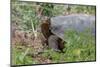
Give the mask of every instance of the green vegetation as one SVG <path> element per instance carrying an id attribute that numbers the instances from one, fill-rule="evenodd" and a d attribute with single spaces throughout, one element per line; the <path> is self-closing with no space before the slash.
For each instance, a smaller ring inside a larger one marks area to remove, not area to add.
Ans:
<path id="1" fill-rule="evenodd" d="M 40 53 L 39 56 L 41 56 L 40 58 L 47 60 L 48 59 L 51 61 L 47 63 L 52 63 L 67 62 L 84 61 L 92 61 L 96 60 L 95 57 L 95 49 L 96 45 L 95 40 L 95 35 L 94 37 L 91 33 L 91 36 L 88 32 L 87 34 L 88 31 L 81 33 L 77 34 L 77 32 L 72 30 L 68 31 L 66 31 L 65 34 L 65 39 L 67 42 L 65 44 L 64 53 L 56 52 L 55 52 L 48 48 L 43 51 L 45 52 Z M 19 25 L 18 28 L 25 31 L 31 31 L 34 29 L 32 28 L 33 26 L 36 31 L 36 29 L 39 24 L 39 19 L 37 17 L 36 12 L 36 8 L 37 4 L 36 3 L 28 2 L 22 2 L 12 1 L 11 4 L 12 5 L 11 8 L 12 13 L 11 15 L 12 19 L 12 23 L 16 23 L 16 21 Z M 93 6 L 89 6 L 73 5 L 62 5 L 56 4 L 50 5 L 50 3 L 48 7 L 48 5 L 44 5 L 42 6 L 44 9 L 44 15 L 49 16 L 53 16 L 64 15 L 67 11 L 71 13 L 69 14 L 77 13 L 75 14 L 80 13 L 91 15 L 95 15 L 95 7 Z M 16 65 L 31 64 L 40 64 L 42 63 L 37 60 L 39 58 L 35 57 L 39 55 L 35 54 L 34 51 L 35 49 L 31 47 L 27 47 L 20 44 L 17 45 L 12 45 L 12 65 Z M 53 6 L 53 8 L 50 8 L 50 6 Z M 69 8 L 67 7 L 70 6 Z M 43 60 L 42 62 L 44 62 Z"/>
<path id="2" fill-rule="evenodd" d="M 95 37 L 92 35 L 88 35 L 88 34 L 84 32 L 85 33 L 80 33 L 78 36 L 77 33 L 74 31 L 70 31 L 64 34 L 67 34 L 65 35 L 67 38 L 66 37 L 67 43 L 65 44 L 66 48 L 65 46 L 64 51 L 65 53 L 54 52 L 54 51 L 50 49 L 47 49 L 40 55 L 46 58 L 50 58 L 52 62 L 52 63 L 67 62 L 83 61 L 94 61 L 95 59 Z M 17 65 L 24 64 L 38 64 L 39 62 L 35 60 L 34 62 L 33 57 L 27 55 L 31 52 L 30 51 L 31 49 L 31 51 L 35 49 L 29 48 L 29 50 L 25 48 L 27 48 L 28 47 L 19 46 L 23 49 L 14 48 L 13 52 L 15 52 L 11 54 L 13 54 L 13 64 L 19 64 Z M 35 53 L 31 53 L 31 55 L 33 54 Z M 27 51 L 27 54 L 26 53 Z"/>
<path id="3" fill-rule="evenodd" d="M 68 57 L 69 57 L 69 61 L 90 61 L 95 60 L 95 38 L 91 33 L 90 35 L 90 31 L 88 31 L 82 32 L 78 34 L 76 31 L 71 30 L 69 31 L 68 31 L 64 34 L 66 34 L 65 37 L 66 40 L 68 42 L 65 44 L 66 46 L 65 50 Z"/>

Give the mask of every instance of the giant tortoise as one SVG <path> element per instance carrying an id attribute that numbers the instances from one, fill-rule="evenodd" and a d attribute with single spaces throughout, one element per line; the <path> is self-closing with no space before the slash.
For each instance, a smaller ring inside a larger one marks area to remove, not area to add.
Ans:
<path id="1" fill-rule="evenodd" d="M 64 39 L 64 35 L 66 31 L 72 29 L 70 30 L 74 30 L 78 32 L 82 32 L 87 29 L 91 30 L 91 34 L 95 36 L 95 16 L 88 15 L 82 14 L 71 14 L 73 15 L 62 16 L 58 16 L 50 18 L 50 20 L 49 25 L 50 23 L 48 30 L 48 32 L 46 28 L 42 29 L 45 30 L 46 33 L 44 34 L 48 35 L 48 38 L 47 39 L 49 47 L 53 49 L 54 50 L 59 51 L 59 49 L 63 49 L 64 45 L 63 47 L 64 43 L 63 42 L 67 40 Z M 47 21 L 46 23 L 48 24 Z M 49 35 L 47 34 L 50 33 Z"/>

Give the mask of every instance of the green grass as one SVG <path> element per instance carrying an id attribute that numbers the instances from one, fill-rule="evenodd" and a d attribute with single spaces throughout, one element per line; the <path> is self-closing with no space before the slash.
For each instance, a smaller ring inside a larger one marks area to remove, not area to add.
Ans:
<path id="1" fill-rule="evenodd" d="M 19 46 L 14 47 L 16 46 L 12 47 L 12 65 L 21 65 L 34 64 L 37 62 L 33 61 L 33 58 L 30 56 L 28 56 L 30 50 L 33 50 L 31 48 L 23 47 L 25 46 L 21 46 L 17 45 Z"/>
<path id="2" fill-rule="evenodd" d="M 66 41 L 64 50 L 63 48 L 64 52 L 65 53 L 62 53 L 56 52 L 50 49 L 45 49 L 43 53 L 40 54 L 41 56 L 49 59 L 53 62 L 50 63 L 55 63 L 66 62 L 70 62 L 85 61 L 92 61 L 96 60 L 95 57 L 96 59 L 95 52 L 96 52 L 95 49 L 96 51 L 95 46 L 96 48 L 95 41 L 95 36 L 92 35 L 92 33 L 91 35 L 89 31 L 86 31 L 81 33 L 77 33 L 76 31 L 71 30 L 66 32 L 65 33 L 65 39 Z M 17 46 L 11 48 L 13 49 L 12 52 L 12 64 L 15 65 L 31 64 L 37 64 L 41 62 L 39 62 L 35 59 L 33 59 L 34 57 L 29 56 L 31 55 L 27 55 L 31 52 L 33 56 L 34 54 L 34 52 L 32 53 L 34 50 L 32 47 L 30 48 L 22 46 L 17 45 Z M 20 48 L 22 49 L 19 49 Z"/>
<path id="3" fill-rule="evenodd" d="M 67 42 L 65 45 L 66 47 L 64 50 L 66 51 L 65 55 L 66 55 L 68 59 L 67 60 L 68 62 L 79 61 L 91 61 L 95 60 L 95 46 L 96 48 L 95 41 L 95 36 L 91 34 L 91 31 L 86 30 L 86 31 L 79 33 L 75 31 L 71 30 L 69 31 L 68 31 L 64 34 L 66 34 L 65 37 L 65 38 Z"/>

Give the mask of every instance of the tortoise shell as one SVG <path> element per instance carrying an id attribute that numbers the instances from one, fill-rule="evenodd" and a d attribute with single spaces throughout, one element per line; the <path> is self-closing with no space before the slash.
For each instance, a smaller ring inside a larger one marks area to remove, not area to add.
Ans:
<path id="1" fill-rule="evenodd" d="M 65 32 L 71 29 L 72 30 L 74 30 L 78 32 L 82 32 L 87 29 L 89 28 L 91 30 L 91 34 L 95 35 L 95 16 L 93 16 L 82 14 L 71 14 L 73 15 L 62 16 L 52 17 L 51 20 L 51 27 L 50 28 L 52 33 L 56 35 L 62 39 L 64 40 L 64 36 Z"/>

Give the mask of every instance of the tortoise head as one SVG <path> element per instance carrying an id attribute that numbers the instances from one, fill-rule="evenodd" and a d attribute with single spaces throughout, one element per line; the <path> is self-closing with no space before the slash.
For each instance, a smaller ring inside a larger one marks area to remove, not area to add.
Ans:
<path id="1" fill-rule="evenodd" d="M 51 25 L 50 22 L 50 17 L 45 16 L 45 18 L 44 16 L 41 20 L 43 25 L 43 23 L 50 25 Z"/>

